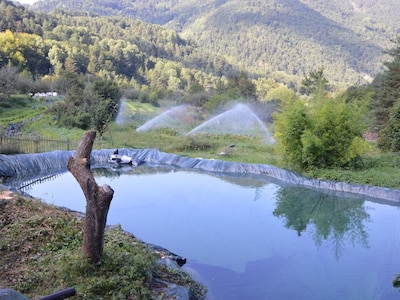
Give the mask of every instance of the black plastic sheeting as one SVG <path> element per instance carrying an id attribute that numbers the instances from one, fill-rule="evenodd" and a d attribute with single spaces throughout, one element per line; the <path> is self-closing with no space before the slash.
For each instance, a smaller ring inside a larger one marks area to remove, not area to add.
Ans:
<path id="1" fill-rule="evenodd" d="M 304 177 L 294 172 L 268 165 L 258 164 L 248 164 L 233 162 L 227 162 L 215 159 L 190 158 L 162 152 L 156 149 L 119 149 L 119 153 L 140 159 L 149 164 L 162 165 L 168 165 L 181 168 L 200 170 L 213 173 L 220 173 L 233 176 L 256 175 L 276 179 L 285 183 L 338 192 L 349 193 L 398 203 L 400 200 L 400 190 L 397 190 L 366 185 L 358 185 L 341 182 L 313 179 Z M 62 173 L 67 171 L 67 162 L 70 157 L 75 155 L 75 151 L 54 151 L 37 154 L 0 155 L 0 179 L 12 178 L 12 181 L 25 180 L 30 177 L 37 178 L 42 175 Z M 91 163 L 91 167 L 103 167 L 109 165 L 107 160 L 114 151 L 114 149 L 92 150 Z"/>

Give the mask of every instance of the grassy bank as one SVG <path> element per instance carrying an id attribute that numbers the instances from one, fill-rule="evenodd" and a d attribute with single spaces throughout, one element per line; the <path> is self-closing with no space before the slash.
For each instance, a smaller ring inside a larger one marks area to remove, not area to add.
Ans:
<path id="1" fill-rule="evenodd" d="M 78 293 L 73 299 L 163 299 L 163 289 L 165 285 L 159 283 L 158 279 L 174 284 L 188 286 L 199 296 L 206 291 L 186 274 L 157 263 L 161 255 L 151 249 L 131 235 L 126 233 L 119 227 L 110 228 L 106 232 L 104 250 L 104 256 L 98 265 L 90 265 L 81 257 L 82 234 L 83 222 L 80 215 L 54 206 L 48 205 L 38 200 L 23 197 L 16 193 L 0 191 L 0 288 L 4 287 L 13 288 L 31 298 L 37 298 L 70 287 L 74 287 Z"/>

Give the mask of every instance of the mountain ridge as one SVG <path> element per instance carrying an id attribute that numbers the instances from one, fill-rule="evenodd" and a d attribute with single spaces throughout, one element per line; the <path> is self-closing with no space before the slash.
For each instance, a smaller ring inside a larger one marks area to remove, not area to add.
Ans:
<path id="1" fill-rule="evenodd" d="M 241 1 L 237 0 L 203 1 L 166 0 L 162 1 L 150 0 L 124 1 L 100 0 L 71 0 L 67 1 L 51 0 L 37 2 L 31 7 L 35 10 L 49 12 L 56 9 L 87 11 L 103 15 L 119 15 L 139 19 L 146 22 L 159 24 L 179 32 L 183 37 L 193 40 L 201 47 L 213 50 L 216 54 L 223 55 L 233 64 L 255 74 L 266 76 L 281 76 L 283 82 L 297 82 L 315 68 L 323 67 L 327 77 L 332 84 L 339 87 L 366 83 L 383 70 L 384 50 L 390 46 L 390 39 L 400 32 L 394 18 L 400 10 L 400 4 L 392 0 L 383 0 L 378 4 L 373 1 L 349 0 L 297 0 L 293 1 L 283 0 L 269 0 L 265 1 L 253 0 Z M 379 12 L 385 12 L 387 17 L 382 17 Z"/>

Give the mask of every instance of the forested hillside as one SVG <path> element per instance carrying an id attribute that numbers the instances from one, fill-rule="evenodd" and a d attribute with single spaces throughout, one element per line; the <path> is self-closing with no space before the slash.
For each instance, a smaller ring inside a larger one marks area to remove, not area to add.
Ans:
<path id="1" fill-rule="evenodd" d="M 331 84 L 344 87 L 367 82 L 382 70 L 383 52 L 390 45 L 389 40 L 400 32 L 397 17 L 400 13 L 400 2 L 393 0 L 372 1 L 350 0 L 242 0 L 198 1 L 190 0 L 164 1 L 152 0 L 122 1 L 96 0 L 70 1 L 51 0 L 38 2 L 33 6 L 34 10 L 49 12 L 56 9 L 93 12 L 102 15 L 120 15 L 162 25 L 182 33 L 184 37 L 195 42 L 203 48 L 224 56 L 232 64 L 257 74 L 274 77 L 286 83 L 293 82 L 298 85 L 299 81 L 311 70 L 323 67 Z"/>
<path id="2" fill-rule="evenodd" d="M 15 5 L 8 1 L 0 0 L 0 10 L 4 12 L 4 16 L 0 20 L 0 68 L 9 64 L 17 68 L 18 72 L 29 72 L 35 79 L 44 75 L 59 75 L 66 72 L 95 76 L 116 80 L 119 85 L 132 86 L 140 90 L 142 86 L 146 86 L 153 90 L 169 90 L 173 91 L 188 90 L 191 84 L 195 83 L 204 87 L 215 86 L 222 75 L 229 75 L 232 71 L 232 67 L 227 61 L 204 50 L 199 51 L 197 46 L 185 40 L 174 31 L 160 26 L 129 18 L 108 16 L 100 17 L 85 13 L 73 13 L 60 12 L 49 15 L 38 13 L 34 13 L 21 6 Z"/>

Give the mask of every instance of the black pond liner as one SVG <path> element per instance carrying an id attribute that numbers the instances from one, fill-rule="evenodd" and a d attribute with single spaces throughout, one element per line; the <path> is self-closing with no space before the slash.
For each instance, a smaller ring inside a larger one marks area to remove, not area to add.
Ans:
<path id="1" fill-rule="evenodd" d="M 324 180 L 312 179 L 302 176 L 294 172 L 268 165 L 260 164 L 248 164 L 233 162 L 227 162 L 215 159 L 190 158 L 162 152 L 156 149 L 119 149 L 119 153 L 143 160 L 146 164 L 164 165 L 188 169 L 199 170 L 212 173 L 219 173 L 225 176 L 239 177 L 244 176 L 255 176 L 258 178 L 265 177 L 289 184 L 330 191 L 341 193 L 349 193 L 370 198 L 379 199 L 397 204 L 400 202 L 400 190 L 397 190 L 366 185 L 359 185 L 342 182 Z M 67 171 L 67 162 L 70 157 L 75 155 L 75 151 L 55 151 L 35 154 L 0 155 L 0 182 L 5 179 L 15 182 L 42 177 L 51 174 L 63 173 Z M 93 168 L 98 167 L 105 167 L 109 166 L 107 161 L 109 157 L 114 151 L 114 149 L 105 149 L 101 150 L 93 150 L 91 154 L 91 165 Z"/>

